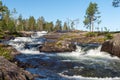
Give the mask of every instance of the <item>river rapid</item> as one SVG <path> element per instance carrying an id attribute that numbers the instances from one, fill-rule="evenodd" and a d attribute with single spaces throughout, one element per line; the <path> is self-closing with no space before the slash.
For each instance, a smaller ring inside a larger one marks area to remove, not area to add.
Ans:
<path id="1" fill-rule="evenodd" d="M 105 52 L 100 52 L 101 46 L 102 45 L 94 44 L 89 44 L 83 45 L 77 44 L 76 43 L 77 47 L 76 51 L 71 52 L 59 53 L 47 53 L 41 52 L 39 51 L 39 47 L 43 45 L 46 40 L 46 39 L 42 36 L 47 34 L 47 32 L 44 31 L 40 32 L 34 32 L 36 33 L 30 36 L 32 37 L 16 37 L 15 39 L 8 41 L 8 44 L 11 45 L 22 54 L 16 56 L 16 59 L 23 63 L 32 65 L 34 67 L 30 67 L 26 68 L 26 70 L 34 74 L 37 74 L 44 77 L 41 77 L 34 79 L 36 80 L 120 80 L 120 58 L 116 57 L 117 56 L 112 56 Z"/>

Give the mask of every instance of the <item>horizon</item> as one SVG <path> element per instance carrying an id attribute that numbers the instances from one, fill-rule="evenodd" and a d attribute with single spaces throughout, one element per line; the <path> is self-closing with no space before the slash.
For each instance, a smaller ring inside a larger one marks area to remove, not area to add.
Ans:
<path id="1" fill-rule="evenodd" d="M 21 15 L 22 13 L 22 17 L 25 18 L 29 18 L 30 16 L 34 16 L 35 18 L 36 19 L 37 19 L 42 16 L 46 19 L 44 20 L 50 22 L 51 20 L 54 24 L 58 18 L 60 21 L 61 19 L 62 23 L 66 21 L 68 21 L 68 19 L 73 20 L 79 19 L 79 24 L 75 25 L 76 27 L 77 25 L 77 29 L 82 30 L 89 30 L 84 27 L 82 26 L 84 26 L 83 22 L 87 7 L 88 7 L 90 2 L 94 2 L 97 3 L 99 8 L 98 7 L 99 12 L 101 12 L 100 16 L 102 17 L 100 18 L 102 21 L 100 25 L 101 28 L 108 27 L 106 28 L 111 30 L 109 31 L 120 31 L 120 21 L 119 23 L 120 19 L 120 14 L 119 16 L 120 11 L 120 7 L 116 8 L 115 9 L 112 5 L 112 2 L 113 0 L 106 1 L 102 0 L 83 0 L 85 1 L 79 0 L 36 0 L 32 1 L 34 0 L 29 1 L 27 0 L 23 1 L 23 0 L 11 2 L 12 1 L 0 0 L 4 3 L 3 4 L 7 6 L 10 10 L 11 11 L 15 8 L 18 13 L 15 17 L 18 17 L 20 13 Z M 97 26 L 97 25 L 98 24 L 94 25 Z"/>

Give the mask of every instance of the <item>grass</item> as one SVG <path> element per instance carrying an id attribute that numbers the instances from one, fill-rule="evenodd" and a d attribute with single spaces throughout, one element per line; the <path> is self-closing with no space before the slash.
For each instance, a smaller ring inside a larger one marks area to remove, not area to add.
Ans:
<path id="1" fill-rule="evenodd" d="M 12 50 L 7 49 L 5 46 L 0 44 L 0 56 L 2 56 L 7 59 L 10 60 L 14 59 L 13 58 L 11 54 Z"/>
<path id="2" fill-rule="evenodd" d="M 4 33 L 2 32 L 0 32 L 0 39 L 3 39 L 4 35 Z"/>
<path id="3" fill-rule="evenodd" d="M 99 34 L 94 32 L 93 32 L 89 32 L 84 35 L 87 37 L 95 37 Z"/>

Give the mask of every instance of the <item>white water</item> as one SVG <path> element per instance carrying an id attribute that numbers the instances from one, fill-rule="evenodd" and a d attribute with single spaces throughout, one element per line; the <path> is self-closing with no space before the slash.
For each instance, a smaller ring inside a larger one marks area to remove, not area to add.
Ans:
<path id="1" fill-rule="evenodd" d="M 51 54 L 53 53 L 48 54 L 41 52 L 39 52 L 38 47 L 40 46 L 34 47 L 30 47 L 30 49 L 26 48 L 25 49 L 26 44 L 32 45 L 43 44 L 45 40 L 45 39 L 41 37 L 46 34 L 48 33 L 46 32 L 38 32 L 33 35 L 30 36 L 32 37 L 17 37 L 13 40 L 11 40 L 9 41 L 9 45 L 11 45 L 16 49 L 23 54 L 33 54 L 33 55 L 37 54 L 41 55 L 41 54 L 46 56 L 45 59 L 48 59 L 53 56 L 54 57 L 63 57 L 64 59 L 60 61 L 66 61 L 71 62 L 69 61 L 76 62 L 80 62 L 82 63 L 91 65 L 92 64 L 99 64 L 99 63 L 104 65 L 107 68 L 114 68 L 110 66 L 110 61 L 112 64 L 112 61 L 120 61 L 120 59 L 118 57 L 114 56 L 110 56 L 108 53 L 104 52 L 100 52 L 101 46 L 97 47 L 99 48 L 91 49 L 89 50 L 85 52 L 86 51 L 82 51 L 82 48 L 79 46 L 78 45 L 76 51 L 63 53 L 59 53 L 53 54 L 55 53 Z M 113 77 L 115 78 L 109 77 L 104 78 L 90 77 L 82 77 L 81 75 L 77 76 L 79 75 L 70 76 L 64 75 L 61 73 L 58 74 L 60 75 L 71 80 L 120 80 L 120 77 Z M 47 79 L 44 80 L 51 80 L 47 78 Z M 37 79 L 40 80 L 42 79 Z M 85 61 L 89 61 L 87 62 Z M 62 80 L 61 78 L 60 80 Z M 90 64 L 89 62 L 90 61 Z"/>
<path id="2" fill-rule="evenodd" d="M 33 38 L 39 38 L 47 34 L 49 32 L 45 31 L 40 31 L 42 32 L 37 32 L 34 34 L 30 36 Z"/>
<path id="3" fill-rule="evenodd" d="M 102 78 L 92 77 L 88 77 L 76 76 L 63 76 L 69 78 L 71 80 L 120 80 L 120 78 L 119 77 L 111 78 L 105 77 L 107 78 Z"/>

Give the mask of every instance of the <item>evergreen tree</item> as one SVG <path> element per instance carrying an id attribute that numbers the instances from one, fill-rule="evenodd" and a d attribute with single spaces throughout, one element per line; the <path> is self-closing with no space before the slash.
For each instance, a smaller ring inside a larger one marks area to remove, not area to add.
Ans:
<path id="1" fill-rule="evenodd" d="M 23 31 L 24 29 L 24 25 L 22 17 L 22 15 L 20 14 L 17 20 L 17 31 Z"/>
<path id="2" fill-rule="evenodd" d="M 24 29 L 25 31 L 29 31 L 30 30 L 29 27 L 29 19 L 24 19 L 23 22 Z"/>
<path id="3" fill-rule="evenodd" d="M 54 30 L 62 30 L 62 28 L 61 21 L 57 19 Z"/>
<path id="4" fill-rule="evenodd" d="M 54 27 L 53 22 L 46 22 L 45 26 L 45 30 L 50 32 L 53 31 L 53 25 Z"/>
<path id="5" fill-rule="evenodd" d="M 100 17 L 101 16 L 97 16 L 101 13 L 98 11 L 98 7 L 96 3 L 94 3 L 90 2 L 89 6 L 86 11 L 85 20 L 83 21 L 84 25 L 88 28 L 90 28 L 90 32 L 91 30 L 93 33 L 94 29 L 94 22 L 98 20 Z"/>
<path id="6" fill-rule="evenodd" d="M 120 5 L 120 0 L 113 0 L 113 6 L 115 7 L 119 7 Z"/>
<path id="7" fill-rule="evenodd" d="M 3 20 L 3 16 L 5 15 L 8 10 L 8 8 L 4 5 L 3 4 L 1 0 L 0 3 L 0 31 L 4 31 L 2 30 L 5 29 L 6 25 L 5 20 Z"/>
<path id="8" fill-rule="evenodd" d="M 9 19 L 8 26 L 9 27 L 7 27 L 9 32 L 13 33 L 16 32 L 15 24 L 13 19 Z"/>
<path id="9" fill-rule="evenodd" d="M 36 23 L 36 22 L 33 16 L 30 16 L 29 19 L 29 30 L 33 31 L 36 30 L 36 25 L 35 27 Z"/>
<path id="10" fill-rule="evenodd" d="M 40 31 L 44 30 L 44 27 L 45 21 L 44 17 L 40 17 L 39 19 L 38 17 L 37 24 L 37 29 Z"/>
<path id="11" fill-rule="evenodd" d="M 68 30 L 68 27 L 66 22 L 64 22 L 63 30 Z"/>

